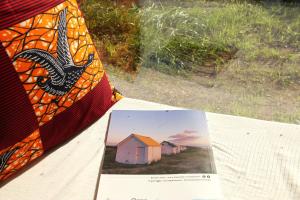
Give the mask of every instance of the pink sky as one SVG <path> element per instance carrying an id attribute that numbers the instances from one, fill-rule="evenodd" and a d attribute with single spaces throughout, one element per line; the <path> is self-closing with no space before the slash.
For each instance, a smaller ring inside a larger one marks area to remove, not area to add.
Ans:
<path id="1" fill-rule="evenodd" d="M 107 141 L 107 145 L 115 145 L 133 133 L 135 133 L 153 138 L 155 140 L 160 143 L 165 140 L 177 144 L 189 146 L 209 146 L 209 140 L 205 113 L 203 112 L 188 110 L 176 110 L 174 111 L 114 111 L 112 112 Z"/>

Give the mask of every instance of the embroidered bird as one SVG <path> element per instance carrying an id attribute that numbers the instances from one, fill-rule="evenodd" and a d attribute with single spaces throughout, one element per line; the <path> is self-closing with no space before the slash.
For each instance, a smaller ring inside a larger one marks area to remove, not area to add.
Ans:
<path id="1" fill-rule="evenodd" d="M 60 12 L 59 17 L 58 27 L 57 52 L 57 58 L 56 58 L 48 52 L 44 50 L 35 48 L 31 49 L 25 50 L 15 56 L 14 59 L 15 60 L 19 58 L 27 59 L 35 62 L 39 64 L 48 71 L 48 77 L 41 76 L 37 78 L 37 85 L 46 92 L 58 96 L 62 96 L 68 92 L 78 80 L 81 76 L 87 67 L 92 63 L 94 58 L 94 54 L 92 53 L 88 55 L 88 59 L 86 63 L 80 66 L 76 66 L 73 61 L 70 50 L 67 38 L 67 21 L 66 16 L 67 12 L 67 8 L 66 8 Z"/>
<path id="2" fill-rule="evenodd" d="M 0 171 L 1 173 L 4 169 L 9 159 L 19 148 L 20 147 L 17 147 L 13 149 L 7 151 L 1 155 L 0 156 Z"/>

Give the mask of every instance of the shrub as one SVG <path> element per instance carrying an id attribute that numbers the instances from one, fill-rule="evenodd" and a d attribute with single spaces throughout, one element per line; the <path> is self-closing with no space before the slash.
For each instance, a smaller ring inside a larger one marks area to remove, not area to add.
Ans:
<path id="1" fill-rule="evenodd" d="M 102 0 L 85 0 L 81 7 L 87 19 L 87 26 L 95 38 L 100 49 L 100 53 L 103 61 L 109 64 L 112 64 L 128 71 L 137 71 L 139 64 L 140 47 L 139 34 L 140 30 L 139 11 L 136 7 L 128 7 L 114 4 L 114 1 Z"/>

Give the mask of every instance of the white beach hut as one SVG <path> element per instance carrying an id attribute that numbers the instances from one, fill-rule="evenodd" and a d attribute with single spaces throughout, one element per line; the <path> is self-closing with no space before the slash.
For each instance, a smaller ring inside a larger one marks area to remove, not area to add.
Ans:
<path id="1" fill-rule="evenodd" d="M 161 148 L 162 154 L 167 155 L 175 154 L 179 153 L 178 148 L 175 144 L 172 143 L 167 141 L 163 141 L 161 144 Z"/>
<path id="2" fill-rule="evenodd" d="M 120 142 L 117 146 L 116 162 L 127 164 L 149 164 L 153 162 L 159 161 L 161 158 L 161 149 L 160 144 L 150 137 L 140 135 L 136 134 L 132 134 Z"/>
<path id="3" fill-rule="evenodd" d="M 180 145 L 180 151 L 184 151 L 188 148 L 186 146 Z"/>
<path id="4" fill-rule="evenodd" d="M 181 151 L 181 149 L 179 145 L 176 145 L 176 153 L 180 153 Z"/>

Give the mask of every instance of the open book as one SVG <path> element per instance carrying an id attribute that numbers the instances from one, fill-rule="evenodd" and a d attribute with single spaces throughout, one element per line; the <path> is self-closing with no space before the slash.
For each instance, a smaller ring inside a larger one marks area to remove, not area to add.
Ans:
<path id="1" fill-rule="evenodd" d="M 204 112 L 189 110 L 140 111 L 126 110 L 112 111 L 107 133 L 105 154 L 102 165 L 100 180 L 97 195 L 97 200 L 218 200 L 222 198 L 215 166 L 211 144 L 209 138 L 208 129 L 205 114 Z"/>

